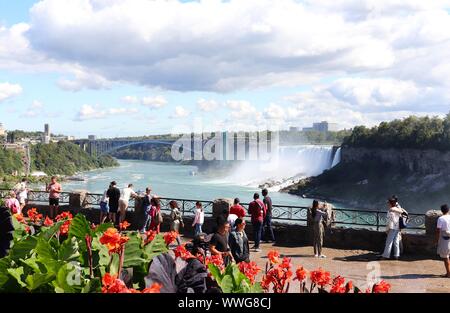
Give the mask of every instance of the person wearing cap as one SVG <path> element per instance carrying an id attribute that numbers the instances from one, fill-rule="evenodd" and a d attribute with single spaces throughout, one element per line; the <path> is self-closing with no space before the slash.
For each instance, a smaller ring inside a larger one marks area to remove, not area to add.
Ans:
<path id="1" fill-rule="evenodd" d="M 400 216 L 407 211 L 398 206 L 398 199 L 394 198 L 390 198 L 388 201 L 388 205 L 387 222 L 386 227 L 387 235 L 384 252 L 381 257 L 383 259 L 390 259 L 392 250 L 393 250 L 394 257 L 397 261 L 400 256 Z"/>

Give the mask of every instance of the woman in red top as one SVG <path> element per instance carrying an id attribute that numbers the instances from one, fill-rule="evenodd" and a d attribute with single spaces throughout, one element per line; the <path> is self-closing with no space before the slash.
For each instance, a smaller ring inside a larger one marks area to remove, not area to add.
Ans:
<path id="1" fill-rule="evenodd" d="M 240 205 L 240 200 L 239 198 L 235 198 L 234 200 L 234 204 L 230 209 L 230 214 L 234 214 L 238 216 L 238 218 L 242 219 L 246 216 L 246 212 L 244 208 Z"/>
<path id="2" fill-rule="evenodd" d="M 160 233 L 160 222 L 159 218 L 161 210 L 160 204 L 160 200 L 157 198 L 152 198 L 151 201 L 150 215 L 151 219 L 150 230 L 155 231 L 158 233 Z"/>

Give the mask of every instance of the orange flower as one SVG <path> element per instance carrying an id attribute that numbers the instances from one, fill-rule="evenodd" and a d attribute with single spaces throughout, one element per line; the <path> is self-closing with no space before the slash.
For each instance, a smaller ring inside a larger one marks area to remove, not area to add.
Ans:
<path id="1" fill-rule="evenodd" d="M 115 253 L 119 253 L 126 242 L 128 242 L 129 238 L 125 236 L 121 236 L 115 228 L 108 228 L 104 233 L 100 239 L 100 242 L 108 248 L 110 254 Z"/>
<path id="2" fill-rule="evenodd" d="M 160 284 L 156 283 L 155 283 L 149 288 L 147 288 L 142 291 L 142 293 L 160 293 L 160 291 L 162 287 Z"/>
<path id="3" fill-rule="evenodd" d="M 325 286 L 330 284 L 331 282 L 331 276 L 330 272 L 327 272 L 320 268 L 318 270 L 311 272 L 310 277 L 311 281 L 316 285 L 320 286 L 322 288 Z"/>
<path id="4" fill-rule="evenodd" d="M 178 236 L 178 232 L 172 231 L 164 234 L 164 239 L 167 246 L 168 246 L 176 240 Z"/>
<path id="5" fill-rule="evenodd" d="M 70 225 L 71 225 L 71 220 L 68 220 L 66 221 L 61 225 L 60 230 L 59 229 L 61 235 L 66 235 L 68 233 Z"/>
<path id="6" fill-rule="evenodd" d="M 17 219 L 17 221 L 20 223 L 25 223 L 25 222 L 24 218 L 22 214 L 17 213 L 17 214 L 12 215 Z"/>
<path id="7" fill-rule="evenodd" d="M 248 262 L 250 263 L 244 262 L 242 262 L 238 264 L 239 268 L 240 271 L 249 279 L 252 284 L 254 284 L 256 276 L 261 269 L 259 268 L 255 262 Z"/>
<path id="8" fill-rule="evenodd" d="M 158 231 L 154 231 L 150 230 L 145 233 L 145 241 L 144 245 L 146 245 L 152 242 L 158 233 L 156 232 Z"/>
<path id="9" fill-rule="evenodd" d="M 102 289 L 102 293 L 130 293 L 130 292 L 123 281 L 118 279 L 116 275 L 112 275 L 108 273 L 106 273 L 102 280 L 103 285 Z"/>
<path id="10" fill-rule="evenodd" d="M 205 264 L 208 268 L 208 266 L 210 263 L 216 265 L 221 271 L 225 269 L 224 262 L 222 255 L 212 255 L 214 256 L 206 257 Z"/>
<path id="11" fill-rule="evenodd" d="M 350 281 L 346 284 L 346 293 L 350 293 L 354 288 L 353 283 L 354 282 Z"/>
<path id="12" fill-rule="evenodd" d="M 295 279 L 301 282 L 307 279 L 308 271 L 303 268 L 301 266 L 297 268 L 296 273 L 296 277 Z"/>
<path id="13" fill-rule="evenodd" d="M 192 258 L 196 258 L 186 249 L 185 244 L 184 245 L 180 245 L 175 248 L 174 251 L 176 258 L 180 258 L 185 261 Z"/>
<path id="14" fill-rule="evenodd" d="M 56 216 L 55 220 L 58 221 L 60 221 L 64 219 L 72 220 L 73 218 L 72 214 L 70 212 L 66 211 L 67 212 L 64 212 Z"/>
<path id="15" fill-rule="evenodd" d="M 40 222 L 40 221 L 43 217 L 43 215 L 38 213 L 37 209 L 35 208 L 33 208 L 27 211 L 27 215 L 32 222 L 36 223 Z"/>
<path id="16" fill-rule="evenodd" d="M 330 293 L 345 293 L 346 291 L 346 287 L 344 286 L 345 282 L 345 278 L 341 277 L 342 276 L 337 276 L 337 277 L 333 279 L 332 288 L 331 286 Z"/>
<path id="17" fill-rule="evenodd" d="M 268 258 L 270 262 L 271 265 L 277 264 L 281 261 L 279 260 L 280 256 L 279 252 L 275 250 L 273 250 L 268 252 Z"/>
<path id="18" fill-rule="evenodd" d="M 52 219 L 51 220 L 47 215 L 46 219 L 45 217 L 44 226 L 48 227 L 53 225 L 54 223 Z"/>
<path id="19" fill-rule="evenodd" d="M 120 230 L 123 231 L 127 229 L 131 224 L 129 222 L 125 221 L 124 222 L 119 224 Z"/>
<path id="20" fill-rule="evenodd" d="M 391 287 L 392 286 L 383 280 L 380 281 L 380 282 L 374 285 L 372 289 L 372 293 L 389 293 L 389 291 Z"/>

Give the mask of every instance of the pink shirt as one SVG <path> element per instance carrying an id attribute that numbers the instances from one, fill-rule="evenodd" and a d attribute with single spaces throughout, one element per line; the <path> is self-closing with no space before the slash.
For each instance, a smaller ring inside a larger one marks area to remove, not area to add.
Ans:
<path id="1" fill-rule="evenodd" d="M 51 184 L 48 186 L 48 190 L 50 194 L 49 197 L 53 199 L 59 199 L 60 197 L 61 185 L 58 183 L 54 183 L 56 184 Z"/>
<path id="2" fill-rule="evenodd" d="M 15 213 L 21 214 L 21 210 L 19 201 L 15 198 L 10 198 L 5 201 L 5 203 L 6 207 L 10 209 L 13 214 L 17 214 Z"/>

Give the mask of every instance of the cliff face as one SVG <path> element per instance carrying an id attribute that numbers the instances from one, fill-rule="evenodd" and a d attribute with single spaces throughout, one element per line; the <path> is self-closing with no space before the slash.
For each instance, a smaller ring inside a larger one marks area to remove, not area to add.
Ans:
<path id="1" fill-rule="evenodd" d="M 284 189 L 283 191 L 299 195 L 338 202 L 345 206 L 368 209 L 384 210 L 386 206 L 386 199 L 394 194 L 400 197 L 401 204 L 410 212 L 423 213 L 430 209 L 437 209 L 441 204 L 450 202 L 450 152 L 443 152 L 432 150 L 394 149 L 372 149 L 343 147 L 341 151 L 341 163 L 335 167 L 316 177 L 312 177 L 302 180 L 297 184 Z"/>
<path id="2" fill-rule="evenodd" d="M 424 175 L 441 174 L 450 174 L 450 152 L 443 152 L 435 150 L 426 150 L 404 149 L 400 150 L 394 149 L 378 149 L 356 148 L 343 147 L 341 153 L 341 162 L 346 163 L 353 163 L 351 162 L 361 163 L 372 160 L 398 167 L 412 173 Z"/>

